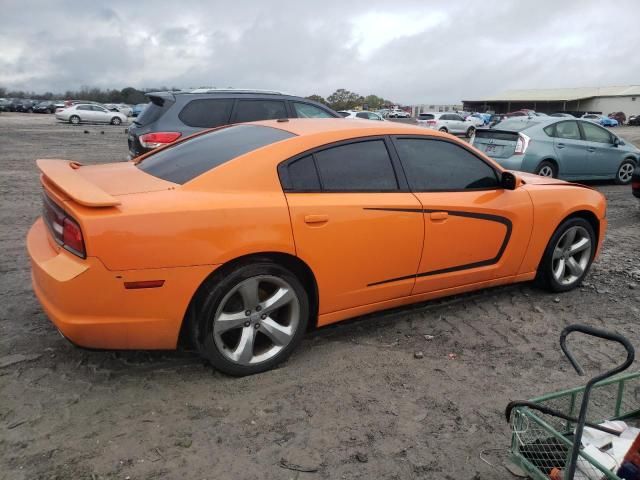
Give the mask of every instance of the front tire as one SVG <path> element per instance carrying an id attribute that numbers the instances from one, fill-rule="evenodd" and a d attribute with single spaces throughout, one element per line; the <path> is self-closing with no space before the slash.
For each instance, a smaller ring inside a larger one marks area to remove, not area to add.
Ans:
<path id="1" fill-rule="evenodd" d="M 113 117 L 110 123 L 113 125 L 120 125 L 122 122 L 122 120 L 118 117 Z"/>
<path id="2" fill-rule="evenodd" d="M 444 133 L 448 133 L 448 132 L 447 128 L 443 127 L 442 126 L 439 130 L 439 131 Z"/>
<path id="3" fill-rule="evenodd" d="M 233 376 L 245 376 L 269 370 L 286 359 L 301 341 L 308 324 L 310 313 L 308 295 L 299 279 L 289 270 L 265 258 L 241 265 L 223 276 L 214 276 L 203 285 L 192 308 L 191 331 L 192 338 L 201 356 L 208 360 L 216 369 Z"/>
<path id="4" fill-rule="evenodd" d="M 632 181 L 633 173 L 635 168 L 635 164 L 630 160 L 624 160 L 621 164 L 616 174 L 615 183 L 619 185 L 628 185 Z"/>
<path id="5" fill-rule="evenodd" d="M 467 129 L 466 134 L 466 138 L 471 138 L 475 133 L 475 127 L 471 127 Z"/>
<path id="6" fill-rule="evenodd" d="M 80 117 L 76 115 L 74 115 L 69 118 L 69 122 L 74 125 L 76 125 L 80 124 Z"/>
<path id="7" fill-rule="evenodd" d="M 591 224 L 583 218 L 570 218 L 561 224 L 555 231 L 548 244 L 538 271 L 538 280 L 541 285 L 552 292 L 563 292 L 571 290 L 579 285 L 587 274 L 593 260 L 597 243 L 597 239 Z"/>
<path id="8" fill-rule="evenodd" d="M 558 174 L 558 170 L 556 165 L 552 161 L 545 160 L 539 164 L 535 172 L 537 175 L 546 177 L 557 178 Z"/>

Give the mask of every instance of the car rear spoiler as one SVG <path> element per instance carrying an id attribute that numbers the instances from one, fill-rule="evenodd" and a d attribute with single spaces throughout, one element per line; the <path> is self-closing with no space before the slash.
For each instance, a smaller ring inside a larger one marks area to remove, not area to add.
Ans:
<path id="1" fill-rule="evenodd" d="M 76 172 L 82 165 L 76 162 L 66 160 L 48 159 L 38 159 L 36 162 L 38 167 L 42 174 L 41 179 L 42 184 L 46 187 L 48 183 L 52 184 L 76 202 L 87 207 L 109 207 L 119 205 L 120 201 L 94 184 L 88 181 Z"/>

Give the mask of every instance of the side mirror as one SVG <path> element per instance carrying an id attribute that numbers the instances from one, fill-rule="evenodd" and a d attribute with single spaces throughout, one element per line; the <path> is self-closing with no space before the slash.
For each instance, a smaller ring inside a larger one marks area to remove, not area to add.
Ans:
<path id="1" fill-rule="evenodd" d="M 519 184 L 517 177 L 512 173 L 508 171 L 504 171 L 501 176 L 500 183 L 501 187 L 506 190 L 515 190 Z"/>
<path id="2" fill-rule="evenodd" d="M 619 138 L 615 137 L 613 141 L 613 145 L 614 147 L 618 147 L 621 143 Z"/>

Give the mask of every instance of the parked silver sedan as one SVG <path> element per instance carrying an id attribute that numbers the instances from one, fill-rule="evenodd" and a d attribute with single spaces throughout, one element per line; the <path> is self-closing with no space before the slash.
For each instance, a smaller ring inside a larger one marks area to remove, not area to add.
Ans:
<path id="1" fill-rule="evenodd" d="M 109 123 L 113 125 L 119 125 L 127 121 L 127 117 L 123 113 L 110 111 L 100 105 L 92 104 L 76 104 L 55 113 L 57 120 L 73 124 L 88 123 Z"/>

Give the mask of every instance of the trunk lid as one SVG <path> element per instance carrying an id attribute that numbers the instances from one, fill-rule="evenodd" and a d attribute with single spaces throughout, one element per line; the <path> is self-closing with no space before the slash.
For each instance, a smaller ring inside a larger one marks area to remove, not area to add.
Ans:
<path id="1" fill-rule="evenodd" d="M 519 133 L 507 130 L 487 129 L 477 129 L 472 144 L 477 148 L 492 158 L 507 158 L 512 156 L 515 152 L 516 145 L 519 137 Z"/>
<path id="2" fill-rule="evenodd" d="M 79 204 L 89 207 L 112 207 L 121 204 L 119 197 L 123 195 L 164 190 L 176 187 L 176 184 L 161 179 L 148 174 L 139 169 L 131 162 L 127 162 L 85 166 L 75 162 L 64 160 L 42 159 L 37 161 L 37 165 L 41 172 L 41 181 L 45 187 L 57 189 L 65 196 Z"/>

